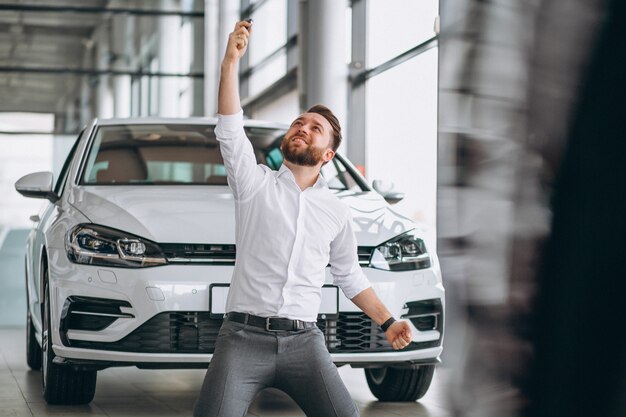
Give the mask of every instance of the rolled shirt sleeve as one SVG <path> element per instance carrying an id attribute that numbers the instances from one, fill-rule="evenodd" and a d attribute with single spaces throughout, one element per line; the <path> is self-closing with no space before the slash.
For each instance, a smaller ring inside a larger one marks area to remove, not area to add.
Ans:
<path id="1" fill-rule="evenodd" d="M 352 218 L 349 210 L 346 206 L 347 212 L 343 228 L 331 243 L 330 252 L 330 257 L 331 273 L 333 277 L 333 283 L 341 288 L 347 298 L 351 299 L 367 288 L 371 287 L 371 284 L 365 275 L 358 261 L 357 244 L 356 238 L 352 226 Z"/>
<path id="2" fill-rule="evenodd" d="M 229 185 L 237 199 L 243 199 L 252 194 L 258 189 L 258 185 L 262 181 L 265 171 L 257 163 L 253 148 L 244 130 L 243 117 L 243 110 L 238 111 L 240 112 L 230 115 L 218 115 L 218 121 L 215 130 L 215 134 L 217 139 L 220 144 L 220 149 L 226 170 Z"/>

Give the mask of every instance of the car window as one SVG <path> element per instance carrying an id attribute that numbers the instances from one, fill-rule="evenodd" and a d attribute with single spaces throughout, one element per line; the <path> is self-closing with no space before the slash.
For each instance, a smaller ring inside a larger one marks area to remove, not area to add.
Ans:
<path id="1" fill-rule="evenodd" d="M 227 185 L 226 171 L 219 148 L 219 144 L 213 133 L 214 125 L 153 124 L 101 125 L 97 130 L 90 146 L 84 170 L 81 176 L 80 185 L 142 185 L 165 184 Z M 279 146 L 285 130 L 269 128 L 247 127 L 246 132 L 253 145 L 257 161 L 268 166 L 274 170 L 278 170 L 283 162 L 283 156 Z M 322 174 L 328 183 L 331 189 L 361 191 L 361 188 L 343 162 L 337 157 L 322 168 Z"/>
<path id="2" fill-rule="evenodd" d="M 99 127 L 92 141 L 80 183 L 86 185 L 142 185 L 165 184 L 219 185 L 227 185 L 226 171 L 219 148 L 219 144 L 213 133 L 214 125 L 156 124 L 130 124 Z M 278 129 L 264 128 L 248 128 L 247 133 L 256 149 L 257 159 L 266 164 L 263 146 L 273 143 L 282 131 Z"/>
<path id="3" fill-rule="evenodd" d="M 266 153 L 265 157 L 267 165 L 273 170 L 278 170 L 283 162 L 283 157 L 282 153 L 277 146 Z"/>
<path id="4" fill-rule="evenodd" d="M 54 191 L 57 195 L 61 195 L 63 188 L 65 182 L 68 175 L 69 169 L 75 153 L 82 136 L 84 134 L 84 130 L 79 134 L 66 159 L 57 179 L 54 189 Z"/>
<path id="5" fill-rule="evenodd" d="M 102 126 L 98 130 L 93 141 L 81 180 L 81 184 L 94 185 L 164 184 L 200 184 L 227 185 L 226 175 L 217 141 L 213 135 L 211 127 L 199 125 L 137 125 Z"/>
<path id="6" fill-rule="evenodd" d="M 321 171 L 323 176 L 327 182 L 330 189 L 337 190 L 361 191 L 361 188 L 342 162 L 337 158 L 333 158 L 331 161 L 323 166 Z"/>

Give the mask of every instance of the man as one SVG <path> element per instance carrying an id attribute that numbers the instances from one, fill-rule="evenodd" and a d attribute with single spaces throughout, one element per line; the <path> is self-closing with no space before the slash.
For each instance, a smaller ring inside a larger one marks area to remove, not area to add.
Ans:
<path id="1" fill-rule="evenodd" d="M 394 349 L 404 348 L 412 339 L 407 321 L 395 321 L 376 295 L 358 264 L 356 240 L 352 228 L 349 208 L 331 193 L 320 174 L 321 166 L 332 159 L 341 139 L 339 122 L 325 106 L 317 106 L 295 119 L 280 145 L 284 155 L 284 163 L 277 172 L 257 163 L 251 144 L 245 135 L 238 89 L 237 65 L 247 48 L 252 23 L 238 22 L 230 35 L 222 64 L 218 100 L 218 123 L 216 130 L 228 176 L 228 182 L 235 196 L 237 257 L 226 307 L 227 313 L 216 344 L 215 351 L 194 410 L 194 417 L 242 417 L 259 391 L 267 387 L 275 387 L 288 393 L 308 416 L 333 417 L 355 417 L 359 413 L 340 377 L 326 347 L 324 336 L 315 324 L 321 300 L 321 289 L 325 280 L 325 267 L 330 263 L 334 281 L 351 300 L 386 331 L 386 336 Z"/>

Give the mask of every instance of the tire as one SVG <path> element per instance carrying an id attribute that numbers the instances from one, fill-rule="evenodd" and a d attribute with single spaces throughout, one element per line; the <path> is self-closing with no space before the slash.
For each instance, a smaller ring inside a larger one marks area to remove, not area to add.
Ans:
<path id="1" fill-rule="evenodd" d="M 423 397 L 429 389 L 434 373 L 435 365 L 424 365 L 414 369 L 398 369 L 389 367 L 365 369 L 365 373 L 368 385 L 373 395 L 383 402 L 413 402 Z"/>
<path id="2" fill-rule="evenodd" d="M 52 347 L 51 333 L 50 300 L 49 289 L 46 275 L 42 321 L 43 325 L 41 350 L 42 352 L 42 371 L 43 393 L 44 399 L 48 404 L 69 405 L 87 404 L 92 401 L 95 394 L 97 375 L 97 371 L 88 371 L 76 370 L 70 366 L 66 365 L 60 365 L 53 363 L 55 356 Z"/>
<path id="3" fill-rule="evenodd" d="M 33 370 L 37 371 L 41 369 L 42 361 L 42 351 L 36 336 L 36 334 L 29 311 L 27 311 L 26 338 L 26 349 L 27 365 Z"/>
<path id="4" fill-rule="evenodd" d="M 27 306 L 26 329 L 26 355 L 27 365 L 33 370 L 37 371 L 41 369 L 42 356 L 40 342 L 37 338 L 36 332 L 32 320 L 30 312 L 30 304 L 28 282 L 27 276 L 25 276 L 26 286 L 26 300 Z M 25 262 L 25 272 L 27 269 L 26 260 Z"/>

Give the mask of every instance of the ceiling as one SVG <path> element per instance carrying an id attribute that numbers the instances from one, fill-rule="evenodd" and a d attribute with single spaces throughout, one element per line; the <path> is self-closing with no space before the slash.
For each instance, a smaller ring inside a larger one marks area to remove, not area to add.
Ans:
<path id="1" fill-rule="evenodd" d="M 85 52 L 95 28 L 103 18 L 103 13 L 91 13 L 60 11 L 63 7 L 85 7 L 102 8 L 107 7 L 109 0 L 82 0 L 78 2 L 70 0 L 0 0 L 0 112 L 36 112 L 57 113 L 62 112 L 65 107 L 63 103 L 68 93 L 74 93 L 80 82 L 80 75 L 60 70 L 64 68 L 81 68 Z M 39 10 L 55 6 L 58 10 Z"/>
<path id="2" fill-rule="evenodd" d="M 93 111 L 94 94 L 84 96 L 85 106 L 79 107 L 80 90 L 85 80 L 93 93 L 99 76 L 111 72 L 111 68 L 96 68 L 96 40 L 101 38 L 95 34 L 104 22 L 107 26 L 104 35 L 112 42 L 112 16 L 126 15 L 147 16 L 136 24 L 144 30 L 150 31 L 155 18 L 168 15 L 198 17 L 203 17 L 203 1 L 197 0 L 0 0 L 0 112 L 19 112 L 52 113 L 58 122 L 55 127 L 56 132 L 76 130 L 79 119 L 89 118 Z M 110 52 L 109 61 L 116 56 Z M 126 42 L 133 42 L 137 39 L 127 39 Z M 77 104 L 69 111 L 71 103 Z"/>

